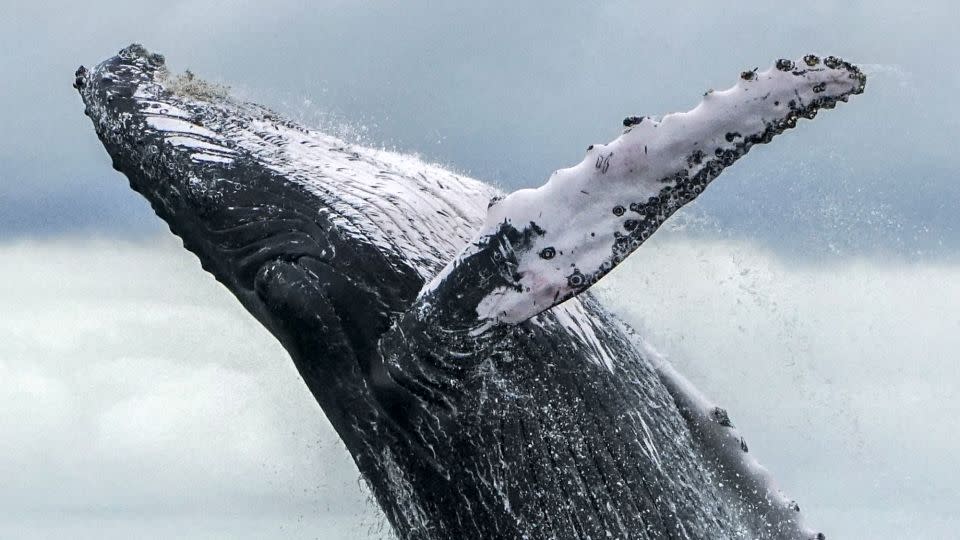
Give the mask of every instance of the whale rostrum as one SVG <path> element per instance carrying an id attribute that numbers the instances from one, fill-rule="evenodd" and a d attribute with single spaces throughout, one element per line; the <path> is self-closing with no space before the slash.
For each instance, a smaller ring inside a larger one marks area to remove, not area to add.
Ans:
<path id="1" fill-rule="evenodd" d="M 625 324 L 602 308 L 587 290 L 651 236 L 664 221 L 749 150 L 863 90 L 866 78 L 856 66 L 834 57 L 780 60 L 768 71 L 746 70 L 732 89 L 707 93 L 696 109 L 659 118 L 630 116 L 616 141 L 591 146 L 581 163 L 554 173 L 542 187 L 505 194 L 487 184 L 398 153 L 358 146 L 297 124 L 261 106 L 236 100 L 227 89 L 192 76 L 169 74 L 162 56 L 133 44 L 90 70 L 80 67 L 73 82 L 114 165 L 200 261 L 285 346 L 308 387 L 345 444 L 398 538 L 572 538 L 807 539 L 824 537 L 803 523 L 798 505 L 778 491 L 769 474 L 753 458 L 726 411 L 708 401 Z"/>

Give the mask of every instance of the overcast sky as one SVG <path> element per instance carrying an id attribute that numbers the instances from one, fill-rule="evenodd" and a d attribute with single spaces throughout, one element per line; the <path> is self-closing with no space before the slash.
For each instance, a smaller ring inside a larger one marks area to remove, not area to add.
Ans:
<path id="1" fill-rule="evenodd" d="M 0 2 L 0 407 L 0 537 L 168 537 L 191 531 L 196 538 L 273 536 L 354 538 L 376 530 L 378 517 L 357 486 L 357 474 L 279 346 L 180 247 L 110 164 L 70 84 L 77 65 L 94 65 L 134 40 L 165 54 L 170 65 L 231 86 L 234 93 L 353 140 L 408 151 L 510 189 L 541 184 L 552 170 L 579 162 L 587 145 L 616 137 L 623 117 L 690 109 L 706 89 L 730 87 L 741 70 L 808 53 L 835 54 L 861 64 L 870 76 L 866 93 L 750 154 L 604 284 L 608 301 L 713 398 L 727 406 L 760 457 L 805 508 L 812 523 L 836 538 L 940 538 L 957 529 L 956 417 L 960 236 L 959 183 L 960 87 L 954 2 L 826 1 L 631 2 L 388 2 Z"/>

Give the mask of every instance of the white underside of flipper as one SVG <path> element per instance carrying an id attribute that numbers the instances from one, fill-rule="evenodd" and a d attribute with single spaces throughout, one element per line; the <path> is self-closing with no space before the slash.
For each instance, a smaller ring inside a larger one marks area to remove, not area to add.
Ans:
<path id="1" fill-rule="evenodd" d="M 610 144 L 590 146 L 585 158 L 578 165 L 556 171 L 541 188 L 516 191 L 490 208 L 481 230 L 452 263 L 421 291 L 421 298 L 438 288 L 453 269 L 483 249 L 506 228 L 523 233 L 524 245 L 503 252 L 511 266 L 502 274 L 515 276 L 509 282 L 490 291 L 477 306 L 477 318 L 490 324 L 520 322 L 587 289 L 645 241 L 673 212 L 699 195 L 711 180 L 756 144 L 766 143 L 775 135 L 795 126 L 799 116 L 812 118 L 820 108 L 829 108 L 864 89 L 865 76 L 853 65 L 832 57 L 823 60 L 809 55 L 798 62 L 782 60 L 765 72 L 745 71 L 737 85 L 727 90 L 707 93 L 700 104 L 688 112 L 669 114 L 661 120 L 633 117 L 624 120 L 625 132 Z"/>

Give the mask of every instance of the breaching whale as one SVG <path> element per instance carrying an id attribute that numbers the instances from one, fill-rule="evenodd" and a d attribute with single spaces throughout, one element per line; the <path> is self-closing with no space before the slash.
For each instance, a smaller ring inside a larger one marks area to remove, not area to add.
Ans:
<path id="1" fill-rule="evenodd" d="M 581 163 L 555 172 L 543 186 L 505 195 L 489 185 L 405 155 L 357 146 L 298 125 L 263 107 L 233 99 L 224 88 L 167 72 L 163 57 L 134 44 L 94 68 L 77 70 L 74 84 L 114 165 L 209 271 L 280 341 L 346 446 L 398 538 L 691 538 L 823 538 L 803 523 L 798 505 L 778 491 L 768 473 L 756 463 L 725 410 L 710 403 L 667 364 L 657 359 L 628 326 L 604 310 L 587 290 L 646 240 L 669 217 L 748 150 L 864 89 L 865 76 L 856 66 L 834 57 L 780 60 L 767 71 L 746 70 L 732 89 L 711 92 L 690 112 L 625 119 L 623 133 L 611 143 L 591 145 Z"/>

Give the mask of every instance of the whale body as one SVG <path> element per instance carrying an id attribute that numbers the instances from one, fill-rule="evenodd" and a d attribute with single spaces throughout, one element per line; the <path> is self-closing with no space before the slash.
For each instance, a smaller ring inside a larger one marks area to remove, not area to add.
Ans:
<path id="1" fill-rule="evenodd" d="M 222 87 L 167 72 L 163 57 L 134 44 L 94 68 L 77 70 L 74 84 L 114 165 L 203 264 L 283 345 L 349 452 L 399 538 L 572 538 L 807 539 L 824 537 L 804 524 L 798 505 L 780 492 L 765 469 L 757 464 L 726 411 L 710 402 L 592 297 L 588 288 L 638 247 L 668 216 L 699 194 L 722 170 L 758 144 L 863 90 L 864 77 L 856 67 L 833 57 L 778 62 L 771 70 L 744 72 L 734 89 L 709 93 L 695 110 L 662 118 L 628 117 L 621 137 L 609 144 L 592 146 L 581 164 L 555 173 L 544 187 L 505 195 L 489 185 L 406 155 L 354 145 L 296 124 L 266 108 L 236 100 Z"/>

